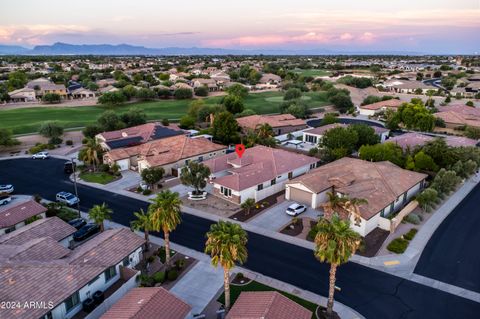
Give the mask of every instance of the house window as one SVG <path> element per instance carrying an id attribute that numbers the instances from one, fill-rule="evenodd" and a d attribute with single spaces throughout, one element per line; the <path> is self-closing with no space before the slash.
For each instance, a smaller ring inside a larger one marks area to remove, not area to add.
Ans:
<path id="1" fill-rule="evenodd" d="M 231 194 L 231 189 L 226 188 L 222 186 L 221 187 L 221 192 L 224 196 L 229 197 L 233 196 Z"/>
<path id="2" fill-rule="evenodd" d="M 310 164 L 310 169 L 314 169 L 316 165 L 316 163 L 312 163 L 314 164 Z"/>
<path id="3" fill-rule="evenodd" d="M 73 294 L 66 300 L 65 301 L 66 313 L 70 312 L 73 308 L 79 304 L 80 300 L 78 291 Z"/>
<path id="4" fill-rule="evenodd" d="M 293 172 L 289 172 L 288 175 L 288 179 L 292 179 L 293 177 Z"/>
<path id="5" fill-rule="evenodd" d="M 203 160 L 203 156 L 200 156 L 198 159 L 199 162 L 202 162 Z"/>
<path id="6" fill-rule="evenodd" d="M 259 184 L 258 186 L 257 184 L 257 191 L 263 190 L 263 184 Z"/>
<path id="7" fill-rule="evenodd" d="M 125 268 L 126 267 L 130 265 L 130 260 L 129 256 L 128 256 L 124 258 L 122 262 L 122 264 Z"/>
<path id="8" fill-rule="evenodd" d="M 275 185 L 276 183 L 276 179 L 275 178 L 271 180 L 271 186 Z"/>
<path id="9" fill-rule="evenodd" d="M 12 227 L 5 229 L 5 234 L 7 234 L 14 231 L 15 230 L 15 226 L 12 226 Z"/>
<path id="10" fill-rule="evenodd" d="M 190 160 L 185 160 L 185 165 L 189 165 L 188 164 Z"/>
<path id="11" fill-rule="evenodd" d="M 115 266 L 111 266 L 113 267 L 109 267 L 104 273 L 105 275 L 105 282 L 107 282 L 113 278 L 116 274 L 116 270 Z"/>

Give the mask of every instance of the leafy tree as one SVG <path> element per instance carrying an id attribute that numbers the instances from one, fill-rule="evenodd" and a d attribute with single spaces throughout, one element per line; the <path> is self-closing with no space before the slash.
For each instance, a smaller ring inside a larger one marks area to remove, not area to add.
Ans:
<path id="1" fill-rule="evenodd" d="M 168 88 L 160 88 L 162 89 L 157 89 L 155 90 L 157 94 L 158 97 L 164 99 L 171 97 L 172 94 Z"/>
<path id="2" fill-rule="evenodd" d="M 317 224 L 318 231 L 315 240 L 315 249 L 314 254 L 317 259 L 322 262 L 326 262 L 330 264 L 329 286 L 329 292 L 327 306 L 327 316 L 330 317 L 333 315 L 333 310 L 336 275 L 337 267 L 342 264 L 346 263 L 359 247 L 360 243 L 360 235 L 350 228 L 350 222 L 347 220 L 341 220 L 335 213 L 330 220 L 323 219 Z"/>
<path id="3" fill-rule="evenodd" d="M 10 73 L 9 72 L 7 85 L 8 87 L 8 91 L 11 91 L 22 88 L 27 84 L 28 79 L 26 74 L 22 71 L 15 71 Z"/>
<path id="4" fill-rule="evenodd" d="M 356 131 L 351 128 L 336 127 L 327 131 L 322 138 L 321 145 L 326 148 L 328 153 L 335 159 L 338 159 L 352 153 L 355 149 L 358 142 L 358 135 Z"/>
<path id="5" fill-rule="evenodd" d="M 336 123 L 338 122 L 338 118 L 336 114 L 334 113 L 326 113 L 322 119 L 321 123 L 320 125 L 322 126 Z"/>
<path id="6" fill-rule="evenodd" d="M 457 78 L 453 76 L 449 76 L 442 78 L 441 83 L 444 88 L 448 90 L 452 90 L 456 84 L 457 80 Z"/>
<path id="7" fill-rule="evenodd" d="M 122 90 L 121 90 L 124 96 L 129 100 L 137 95 L 137 90 L 133 85 L 129 84 L 122 88 Z"/>
<path id="8" fill-rule="evenodd" d="M 437 174 L 432 182 L 431 187 L 437 191 L 439 195 L 446 195 L 453 191 L 460 181 L 460 178 L 456 175 L 455 171 L 451 170 L 447 171 L 446 169 L 442 168 Z"/>
<path id="9" fill-rule="evenodd" d="M 436 164 L 441 168 L 445 168 L 449 167 L 455 163 L 458 159 L 458 157 L 455 153 L 452 148 L 447 145 L 444 139 L 438 138 L 434 140 L 427 143 L 422 147 L 422 151 L 427 155 L 431 157 Z"/>
<path id="10" fill-rule="evenodd" d="M 225 106 L 226 110 L 233 114 L 241 113 L 244 109 L 244 105 L 243 100 L 239 96 L 231 95 L 227 95 L 223 100 L 222 104 Z"/>
<path id="11" fill-rule="evenodd" d="M 17 139 L 13 138 L 13 134 L 11 130 L 9 129 L 1 128 L 0 131 L 0 146 L 10 146 L 19 145 L 20 143 Z"/>
<path id="12" fill-rule="evenodd" d="M 335 107 L 340 113 L 344 113 L 348 110 L 355 106 L 354 105 L 352 101 L 350 96 L 340 92 L 330 97 L 329 100 Z"/>
<path id="13" fill-rule="evenodd" d="M 180 180 L 184 185 L 193 187 L 195 189 L 194 194 L 200 194 L 200 191 L 205 188 L 207 184 L 207 180 L 211 173 L 209 167 L 201 163 L 190 161 L 187 166 L 183 167 L 181 171 Z"/>
<path id="14" fill-rule="evenodd" d="M 126 96 L 121 92 L 123 91 L 117 91 L 113 92 L 107 92 L 103 94 L 98 98 L 98 102 L 101 104 L 106 105 L 117 105 L 122 104 L 127 101 L 127 100 Z"/>
<path id="15" fill-rule="evenodd" d="M 354 77 L 350 75 L 347 75 L 337 80 L 337 83 L 341 83 L 346 85 L 355 87 L 363 89 L 373 85 L 373 81 L 369 78 L 361 77 Z"/>
<path id="16" fill-rule="evenodd" d="M 301 98 L 302 94 L 301 90 L 300 90 L 297 88 L 289 88 L 285 93 L 283 99 L 287 101 Z"/>
<path id="17" fill-rule="evenodd" d="M 147 116 L 145 112 L 141 109 L 137 108 L 133 107 L 135 108 L 131 108 L 125 113 L 124 113 L 120 116 L 120 120 L 124 123 L 125 123 L 126 127 L 130 127 L 145 124 L 147 121 Z"/>
<path id="18" fill-rule="evenodd" d="M 110 131 L 117 130 L 121 129 L 125 127 L 125 123 L 122 122 L 120 118 L 114 111 L 111 110 L 103 112 L 100 117 L 97 120 L 98 124 L 102 127 L 104 131 Z"/>
<path id="19" fill-rule="evenodd" d="M 145 213 L 143 209 L 142 210 L 141 208 L 139 212 L 135 212 L 133 213 L 136 218 L 136 219 L 130 222 L 131 226 L 132 229 L 138 231 L 142 231 L 144 232 L 145 244 L 145 252 L 149 251 L 150 245 L 149 236 L 149 232 L 154 229 L 153 228 L 151 214 L 150 212 Z"/>
<path id="20" fill-rule="evenodd" d="M 146 183 L 151 187 L 155 189 L 158 184 L 163 177 L 165 172 L 164 168 L 162 167 L 152 167 L 150 168 L 146 168 L 142 170 L 141 174 L 142 180 Z"/>
<path id="21" fill-rule="evenodd" d="M 174 95 L 175 99 L 190 99 L 193 97 L 193 93 L 191 89 L 185 88 L 179 88 L 174 91 Z"/>
<path id="22" fill-rule="evenodd" d="M 212 129 L 212 135 L 215 140 L 227 145 L 238 141 L 238 133 L 239 129 L 238 124 L 233 115 L 229 111 L 225 111 L 216 115 L 213 122 Z"/>
<path id="23" fill-rule="evenodd" d="M 236 118 L 244 117 L 254 115 L 258 114 L 257 113 L 251 109 L 244 109 L 242 112 L 235 115 Z"/>
<path id="24" fill-rule="evenodd" d="M 306 118 L 309 112 L 308 108 L 307 107 L 304 103 L 298 103 L 296 102 L 292 104 L 287 108 L 285 113 L 291 114 L 292 115 L 297 118 Z"/>
<path id="25" fill-rule="evenodd" d="M 228 95 L 236 96 L 241 98 L 243 99 L 247 97 L 249 92 L 248 93 L 248 89 L 244 86 L 240 84 L 234 84 L 226 89 Z"/>
<path id="26" fill-rule="evenodd" d="M 106 203 L 102 203 L 102 205 L 96 205 L 92 207 L 89 211 L 89 216 L 94 222 L 100 226 L 100 230 L 104 232 L 104 222 L 105 220 L 109 220 L 111 219 L 111 215 L 113 212 L 108 206 Z"/>
<path id="27" fill-rule="evenodd" d="M 245 213 L 245 215 L 249 215 L 251 211 L 255 206 L 255 200 L 252 198 L 248 198 L 241 204 L 241 208 L 244 209 Z"/>
<path id="28" fill-rule="evenodd" d="M 82 131 L 83 135 L 87 138 L 93 138 L 98 134 L 102 132 L 103 132 L 103 128 L 99 125 L 97 124 L 89 124 L 91 125 L 87 125 Z"/>
<path id="29" fill-rule="evenodd" d="M 55 93 L 47 93 L 43 96 L 42 100 L 45 102 L 50 104 L 59 103 L 61 102 L 61 97 L 59 94 Z"/>
<path id="30" fill-rule="evenodd" d="M 152 225 L 153 230 L 158 231 L 163 231 L 164 237 L 166 256 L 166 265 L 170 265 L 170 241 L 169 236 L 171 232 L 175 230 L 177 226 L 181 223 L 181 218 L 180 211 L 182 203 L 177 192 L 172 192 L 167 190 L 157 194 L 156 198 L 152 199 L 152 204 L 150 204 L 148 210 L 151 215 Z"/>
<path id="31" fill-rule="evenodd" d="M 62 143 L 60 138 L 63 134 L 64 130 L 57 122 L 51 121 L 47 121 L 49 122 L 44 122 L 41 126 L 39 132 L 39 134 L 45 137 L 50 139 L 49 143 L 56 144 Z"/>
<path id="32" fill-rule="evenodd" d="M 401 114 L 398 112 L 394 111 L 391 109 L 387 109 L 385 113 L 385 126 L 390 130 L 397 130 L 399 129 L 399 125 L 401 122 Z"/>
<path id="33" fill-rule="evenodd" d="M 420 207 L 426 212 L 427 212 L 431 211 L 438 202 L 439 201 L 438 197 L 438 193 L 435 189 L 431 188 L 428 188 L 424 190 L 418 195 L 417 195 L 416 199 L 419 204 Z"/>
<path id="34" fill-rule="evenodd" d="M 431 157 L 423 152 L 422 150 L 415 155 L 414 159 L 415 163 L 415 167 L 417 170 L 430 171 L 437 171 L 438 167 Z"/>
<path id="35" fill-rule="evenodd" d="M 403 167 L 404 162 L 403 151 L 401 147 L 394 143 L 383 143 L 385 144 L 367 145 L 360 147 L 359 151 L 359 155 L 361 159 L 375 162 L 382 161 L 389 161 L 399 166 Z"/>
<path id="36" fill-rule="evenodd" d="M 248 254 L 246 245 L 248 240 L 247 234 L 240 225 L 232 222 L 219 221 L 218 223 L 212 224 L 209 231 L 206 235 L 207 239 L 205 247 L 205 252 L 211 256 L 212 265 L 216 267 L 220 264 L 224 270 L 225 308 L 227 312 L 230 308 L 230 270 L 238 264 L 243 264 L 247 259 Z"/>
<path id="37" fill-rule="evenodd" d="M 461 176 L 465 178 L 470 176 L 474 174 L 476 171 L 478 167 L 477 163 L 472 160 L 469 160 L 464 163 L 463 164 L 463 169 L 460 175 Z"/>
<path id="38" fill-rule="evenodd" d="M 142 101 L 151 100 L 152 100 L 157 96 L 155 91 L 152 90 L 147 88 L 141 88 L 136 92 L 135 97 Z"/>
<path id="39" fill-rule="evenodd" d="M 356 149 L 359 149 L 361 146 L 366 145 L 372 145 L 376 144 L 380 142 L 380 137 L 376 134 L 374 129 L 370 126 L 365 124 L 355 124 L 350 127 L 357 133 L 358 139 L 356 146 Z"/>
<path id="40" fill-rule="evenodd" d="M 469 138 L 477 140 L 480 139 L 480 128 L 469 126 L 467 126 L 465 130 L 465 136 Z"/>
<path id="41" fill-rule="evenodd" d="M 208 96 L 209 92 L 208 87 L 207 87 L 203 85 L 202 86 L 196 87 L 194 90 L 195 95 L 198 96 L 204 97 Z"/>
<path id="42" fill-rule="evenodd" d="M 188 115 L 184 115 L 180 120 L 179 125 L 180 128 L 185 129 L 193 129 L 195 126 L 195 118 L 192 117 Z"/>

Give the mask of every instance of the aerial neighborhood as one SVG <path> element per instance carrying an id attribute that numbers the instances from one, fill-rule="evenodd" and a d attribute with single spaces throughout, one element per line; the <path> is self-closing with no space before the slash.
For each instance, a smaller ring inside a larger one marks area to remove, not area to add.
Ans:
<path id="1" fill-rule="evenodd" d="M 407 318 L 422 319 L 479 318 L 480 310 L 480 184 L 480 70 L 478 9 L 459 1 L 454 4 L 427 1 L 416 4 L 381 3 L 316 4 L 301 0 L 293 4 L 189 2 L 181 6 L 170 3 L 94 3 L 89 0 L 71 6 L 54 0 L 49 4 L 22 6 L 9 0 L 2 4 L 0 31 L 0 319 L 322 319 Z"/>

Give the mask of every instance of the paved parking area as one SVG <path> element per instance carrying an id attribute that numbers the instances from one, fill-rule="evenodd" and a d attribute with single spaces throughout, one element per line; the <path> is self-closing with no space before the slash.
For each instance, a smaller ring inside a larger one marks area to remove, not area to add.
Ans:
<path id="1" fill-rule="evenodd" d="M 250 224 L 267 229 L 273 231 L 277 231 L 283 226 L 287 224 L 292 218 L 292 217 L 286 214 L 286 210 L 294 201 L 285 201 L 278 204 L 265 211 L 248 222 Z M 316 219 L 323 213 L 317 210 L 308 207 L 306 212 L 299 215 L 299 217 L 308 217 Z"/>

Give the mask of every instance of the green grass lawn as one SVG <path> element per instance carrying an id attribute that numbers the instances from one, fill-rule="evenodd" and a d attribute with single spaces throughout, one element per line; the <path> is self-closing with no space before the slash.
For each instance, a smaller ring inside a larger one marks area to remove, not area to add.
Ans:
<path id="1" fill-rule="evenodd" d="M 308 69 L 304 70 L 300 69 L 295 69 L 294 72 L 300 74 L 304 76 L 314 76 L 312 77 L 319 76 L 327 76 L 331 74 L 331 72 L 326 70 L 318 69 Z"/>
<path id="2" fill-rule="evenodd" d="M 253 280 L 246 285 L 240 286 L 234 285 L 230 285 L 231 301 L 231 305 L 233 305 L 239 296 L 242 291 L 277 291 L 293 301 L 312 311 L 312 319 L 316 319 L 317 318 L 315 313 L 318 305 L 303 299 L 296 296 L 263 284 Z M 222 304 L 224 304 L 224 293 L 216 300 Z"/>
<path id="3" fill-rule="evenodd" d="M 148 120 L 177 119 L 185 115 L 191 100 L 160 100 L 156 101 L 127 104 L 115 107 L 97 106 L 61 107 L 29 107 L 18 109 L 4 110 L 0 110 L 0 128 L 5 128 L 12 129 L 15 134 L 22 134 L 38 132 L 41 124 L 46 121 L 52 120 L 56 121 L 65 128 L 83 127 L 94 122 L 105 110 L 114 110 L 120 113 L 127 111 L 130 107 L 136 107 L 144 110 L 147 115 Z M 259 114 L 278 113 L 280 104 L 284 101 L 282 100 L 283 92 L 263 92 L 261 93 L 251 93 L 245 100 L 245 107 L 253 110 Z M 319 107 L 328 104 L 324 92 L 309 92 L 305 94 L 305 100 L 310 107 Z M 220 102 L 221 97 L 210 97 L 205 99 L 206 104 L 215 104 Z"/>
<path id="4" fill-rule="evenodd" d="M 79 177 L 83 180 L 87 182 L 94 183 L 103 184 L 107 184 L 111 182 L 116 179 L 116 177 L 110 174 L 103 172 L 97 172 L 93 173 L 87 172 L 83 172 L 85 173 L 80 173 Z"/>

